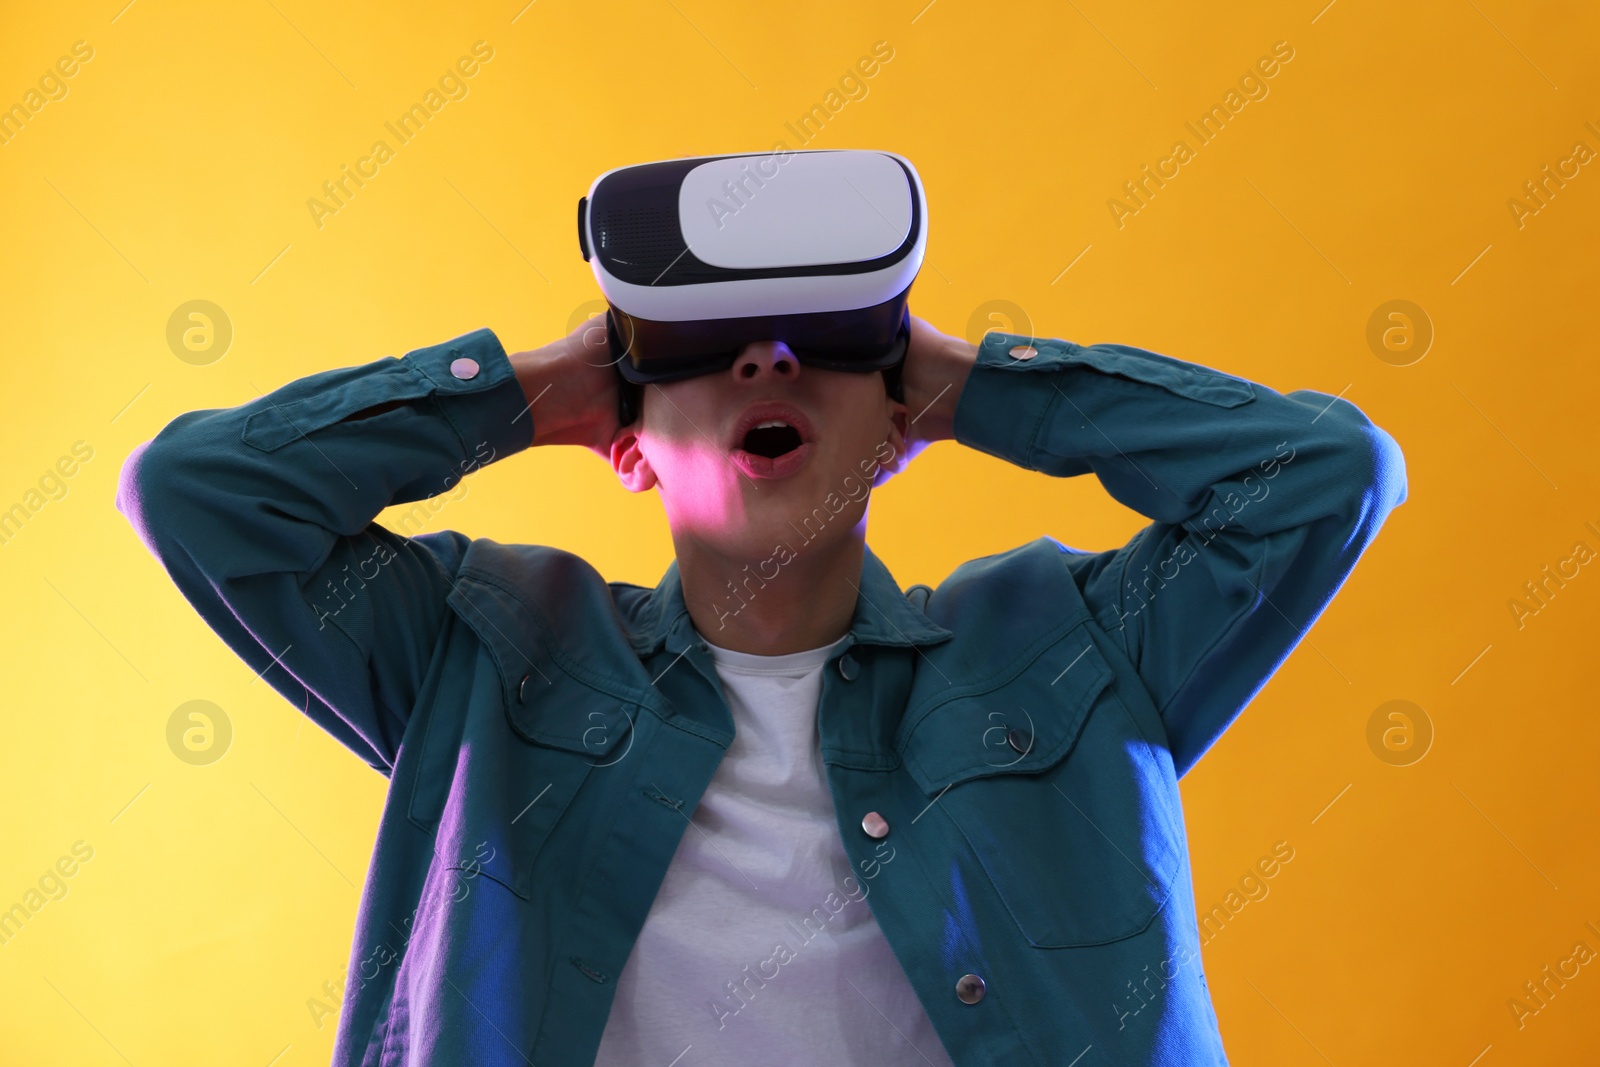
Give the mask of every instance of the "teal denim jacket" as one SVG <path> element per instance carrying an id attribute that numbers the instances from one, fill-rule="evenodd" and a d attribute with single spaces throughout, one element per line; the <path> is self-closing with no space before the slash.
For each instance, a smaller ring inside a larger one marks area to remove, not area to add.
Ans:
<path id="1" fill-rule="evenodd" d="M 1131 347 L 989 333 L 953 417 L 958 442 L 1059 478 L 1093 472 L 1114 498 L 1153 520 L 1120 549 L 1085 553 L 1047 536 L 958 566 L 939 586 L 903 589 L 869 548 L 848 640 L 827 660 L 817 717 L 843 847 L 871 886 L 870 909 L 956 1065 L 1224 1064 L 1226 1060 L 1203 971 L 1178 780 L 1216 740 L 1311 627 L 1407 489 L 1401 450 L 1349 402 L 1306 389 L 1288 393 Z M 404 537 L 372 521 L 384 508 L 445 493 L 468 471 L 530 447 L 535 415 L 495 334 L 482 328 L 442 344 L 302 378 L 239 407 L 182 413 L 124 463 L 116 504 L 191 604 L 220 637 L 295 707 L 390 780 L 352 947 L 334 1064 L 580 1065 L 593 1062 L 621 972 L 688 822 L 735 732 L 713 665 L 688 616 L 675 562 L 654 589 L 607 580 L 572 552 L 441 532 Z M 893 864 L 861 826 L 870 811 L 887 820 Z M 751 1062 L 805 1063 L 799 1048 L 751 1050 Z"/>

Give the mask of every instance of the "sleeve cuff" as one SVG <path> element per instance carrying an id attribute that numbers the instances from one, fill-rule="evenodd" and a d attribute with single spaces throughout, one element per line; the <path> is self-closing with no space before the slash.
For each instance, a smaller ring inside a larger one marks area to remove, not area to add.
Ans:
<path id="1" fill-rule="evenodd" d="M 1036 470 L 1033 460 L 1039 430 L 1058 397 L 1057 389 L 1040 387 L 1052 379 L 1029 378 L 1030 374 L 1061 369 L 1077 346 L 1068 341 L 992 331 L 981 339 L 976 364 L 971 368 L 954 415 L 952 431 L 957 442 L 1023 467 Z"/>
<path id="2" fill-rule="evenodd" d="M 445 342 L 406 353 L 402 361 L 433 386 L 433 396 L 440 409 L 460 437 L 465 453 L 479 452 L 486 442 L 498 458 L 531 447 L 533 439 L 533 419 L 525 394 L 505 350 L 494 333 L 489 328 L 480 328 Z"/>

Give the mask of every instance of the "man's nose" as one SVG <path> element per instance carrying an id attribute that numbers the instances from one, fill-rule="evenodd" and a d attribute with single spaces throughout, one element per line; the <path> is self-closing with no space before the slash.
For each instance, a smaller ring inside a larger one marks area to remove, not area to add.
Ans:
<path id="1" fill-rule="evenodd" d="M 765 379 L 792 382 L 798 379 L 801 367 L 797 358 L 783 341 L 764 341 L 747 344 L 733 363 L 732 373 L 736 381 L 759 384 Z"/>

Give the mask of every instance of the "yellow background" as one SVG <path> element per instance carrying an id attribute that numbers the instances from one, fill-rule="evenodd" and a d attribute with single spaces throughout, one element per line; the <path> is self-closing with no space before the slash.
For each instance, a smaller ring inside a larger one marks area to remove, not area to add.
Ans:
<path id="1" fill-rule="evenodd" d="M 1506 203 L 1581 140 L 1600 151 L 1595 8 L 1558 2 L 1133 4 L 810 3 L 793 7 L 686 0 L 376 6 L 252 0 L 237 5 L 112 0 L 94 5 L 9 5 L 0 20 L 0 106 L 19 101 L 81 39 L 94 55 L 0 152 L 4 393 L 0 393 L 0 509 L 19 502 L 78 440 L 94 454 L 0 551 L 7 715 L 0 753 L 0 909 L 18 901 L 80 839 L 95 853 L 0 952 L 0 1061 L 10 1064 L 326 1063 L 335 1029 L 306 1006 L 341 977 L 386 784 L 254 677 L 193 613 L 112 506 L 122 459 L 182 411 L 237 405 L 306 373 L 398 354 L 489 325 L 513 351 L 554 340 L 598 289 L 575 244 L 574 203 L 603 169 L 674 156 L 768 149 L 880 39 L 895 53 L 808 145 L 892 149 L 914 160 L 929 191 L 931 239 L 911 308 L 950 334 L 1030 327 L 984 309 L 1009 300 L 1040 335 L 1134 344 L 1266 383 L 1344 395 L 1395 436 L 1405 451 L 1411 493 L 1308 639 L 1183 784 L 1198 908 L 1217 905 L 1279 840 L 1295 855 L 1204 949 L 1210 988 L 1234 1064 L 1512 1064 L 1594 1063 L 1600 1026 L 1600 963 L 1590 962 L 1520 1025 L 1507 1003 L 1600 927 L 1594 691 L 1600 577 L 1587 565 L 1519 628 L 1507 602 L 1600 528 L 1593 414 L 1600 163 L 1590 162 L 1520 227 Z M 1087 477 L 1059 482 L 943 442 L 878 495 L 870 540 L 903 585 L 940 581 L 957 563 L 1047 534 L 1087 550 L 1120 545 L 1144 523 Z M 580 449 L 539 449 L 482 470 L 427 525 L 577 550 L 609 578 L 654 585 L 672 554 L 659 504 L 624 492 L 601 461 Z M 424 130 L 319 229 L 306 205 L 480 39 L 495 53 Z M 1116 225 L 1106 202 L 1159 158 L 1279 40 L 1295 57 L 1135 215 Z M 234 737 L 220 762 L 191 767 L 168 750 L 166 724 L 176 706 L 197 698 L 223 707 Z M 216 302 L 233 323 L 232 348 L 208 366 L 180 361 L 165 340 L 172 310 L 194 298 Z M 1423 308 L 1437 336 L 1422 360 L 1398 367 L 1368 347 L 1368 316 L 1396 298 Z M 1417 704 L 1435 734 L 1421 761 L 1395 766 L 1368 745 L 1368 719 L 1391 699 Z"/>

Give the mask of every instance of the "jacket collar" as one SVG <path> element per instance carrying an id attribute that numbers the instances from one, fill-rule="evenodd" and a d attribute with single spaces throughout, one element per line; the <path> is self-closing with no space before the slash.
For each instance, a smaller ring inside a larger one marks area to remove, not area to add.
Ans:
<path id="1" fill-rule="evenodd" d="M 869 546 L 864 546 L 863 566 L 850 633 L 857 644 L 904 646 L 936 644 L 954 637 L 953 632 L 934 623 L 905 596 L 895 578 Z M 665 647 L 670 651 L 680 651 L 694 642 L 694 631 L 683 594 L 677 561 L 673 561 L 648 599 L 637 629 L 629 636 L 634 649 L 643 659 Z"/>

